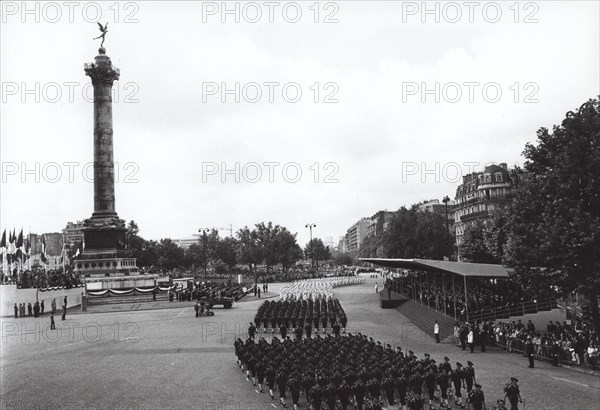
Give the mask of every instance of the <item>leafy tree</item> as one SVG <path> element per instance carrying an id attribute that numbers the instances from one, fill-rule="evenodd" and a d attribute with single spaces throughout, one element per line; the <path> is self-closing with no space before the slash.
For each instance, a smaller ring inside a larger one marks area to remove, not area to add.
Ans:
<path id="1" fill-rule="evenodd" d="M 255 233 L 256 232 L 257 245 L 259 248 L 262 259 L 266 266 L 268 273 L 271 267 L 279 262 L 279 255 L 276 238 L 279 234 L 282 228 L 278 225 L 273 226 L 272 222 L 266 223 L 262 222 L 256 225 Z"/>
<path id="2" fill-rule="evenodd" d="M 319 238 L 313 238 L 306 246 L 304 251 L 305 257 L 315 261 L 316 265 L 316 269 L 318 270 L 318 264 L 319 260 L 326 260 L 330 259 L 331 255 L 329 247 L 324 245 L 323 241 Z"/>
<path id="3" fill-rule="evenodd" d="M 598 309 L 598 294 L 600 287 L 600 106 L 597 98 L 584 103 L 576 112 L 569 111 L 560 125 L 554 127 L 551 133 L 546 127 L 538 130 L 536 144 L 527 143 L 524 152 L 526 159 L 525 168 L 528 173 L 529 183 L 519 189 L 515 196 L 509 221 L 508 239 L 505 251 L 505 261 L 518 275 L 549 279 L 551 283 L 558 284 L 563 292 L 581 289 L 587 293 L 590 299 L 592 318 L 596 329 L 600 329 L 600 321 Z"/>
<path id="4" fill-rule="evenodd" d="M 234 238 L 230 237 L 225 237 L 216 244 L 216 248 L 214 252 L 214 258 L 220 260 L 226 264 L 231 271 L 235 266 L 237 262 L 237 256 L 239 245 L 238 241 Z"/>
<path id="5" fill-rule="evenodd" d="M 163 269 L 170 270 L 181 266 L 184 261 L 184 250 L 180 247 L 174 242 L 170 239 L 166 238 L 159 241 L 157 249 L 158 259 L 158 263 L 159 267 Z"/>
<path id="6" fill-rule="evenodd" d="M 256 230 L 250 230 L 247 226 L 237 231 L 236 235 L 240 245 L 240 262 L 248 265 L 251 274 L 254 276 L 256 282 L 258 279 L 257 273 L 254 269 L 254 266 L 263 260 L 262 252 L 258 242 L 258 236 Z"/>
<path id="7" fill-rule="evenodd" d="M 489 232 L 484 221 L 480 219 L 475 221 L 473 225 L 467 228 L 464 233 L 463 240 L 460 246 L 459 251 L 461 259 L 466 262 L 477 263 L 497 263 L 498 261 L 491 252 L 487 246 L 486 239 L 487 232 Z"/>
<path id="8" fill-rule="evenodd" d="M 337 252 L 333 257 L 335 262 L 339 265 L 350 265 L 354 264 L 354 260 L 350 254 L 341 252 Z"/>
<path id="9" fill-rule="evenodd" d="M 281 263 L 284 272 L 287 273 L 290 265 L 294 263 L 302 258 L 302 250 L 296 240 L 296 234 L 293 234 L 284 227 L 282 227 L 275 238 L 275 247 L 277 255 L 277 262 Z"/>

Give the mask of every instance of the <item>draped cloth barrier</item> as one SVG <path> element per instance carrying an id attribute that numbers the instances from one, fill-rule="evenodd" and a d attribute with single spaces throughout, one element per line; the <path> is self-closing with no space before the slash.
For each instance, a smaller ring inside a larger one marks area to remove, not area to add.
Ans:
<path id="1" fill-rule="evenodd" d="M 43 292 L 50 291 L 54 291 L 59 290 L 68 289 L 67 287 L 63 286 L 54 286 L 56 287 L 38 288 L 38 291 Z M 84 288 L 85 286 L 85 284 L 81 284 L 79 285 L 75 285 L 70 288 Z"/>
<path id="2" fill-rule="evenodd" d="M 113 295 L 129 295 L 146 294 L 150 294 L 154 291 L 161 292 L 167 292 L 175 289 L 176 285 L 168 287 L 163 287 L 157 286 L 157 287 L 142 289 L 144 288 L 133 288 L 124 290 L 118 289 L 106 289 L 98 291 L 89 291 L 87 292 L 89 296 L 98 297 Z"/>

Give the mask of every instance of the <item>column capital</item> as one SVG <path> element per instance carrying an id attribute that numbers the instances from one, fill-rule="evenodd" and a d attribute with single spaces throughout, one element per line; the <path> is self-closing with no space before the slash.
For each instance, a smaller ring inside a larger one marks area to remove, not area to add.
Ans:
<path id="1" fill-rule="evenodd" d="M 101 54 L 95 57 L 95 63 L 84 64 L 84 70 L 87 76 L 91 78 L 94 86 L 101 84 L 112 86 L 113 82 L 119 79 L 120 75 L 120 71 L 117 67 L 113 66 L 109 57 L 104 54 Z"/>

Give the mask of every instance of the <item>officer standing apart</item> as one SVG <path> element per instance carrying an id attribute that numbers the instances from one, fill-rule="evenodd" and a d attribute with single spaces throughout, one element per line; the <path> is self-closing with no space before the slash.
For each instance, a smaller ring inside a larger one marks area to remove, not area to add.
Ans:
<path id="1" fill-rule="evenodd" d="M 434 326 L 434 332 L 436 340 L 436 343 L 440 343 L 440 339 L 439 332 L 440 331 L 438 323 L 436 319 Z"/>
<path id="2" fill-rule="evenodd" d="M 529 368 L 534 368 L 534 346 L 532 342 L 532 338 L 528 336 L 525 346 L 525 352 L 528 358 L 529 362 Z"/>

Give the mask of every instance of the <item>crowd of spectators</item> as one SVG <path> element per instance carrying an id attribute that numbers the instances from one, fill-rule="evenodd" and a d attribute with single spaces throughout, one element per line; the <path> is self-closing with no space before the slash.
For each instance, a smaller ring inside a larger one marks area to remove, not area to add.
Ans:
<path id="1" fill-rule="evenodd" d="M 535 309 L 531 312 L 527 310 L 526 302 L 539 302 L 558 298 L 556 293 L 549 289 L 527 289 L 515 282 L 508 280 L 476 279 L 470 278 L 467 290 L 466 304 L 463 283 L 453 283 L 447 276 L 442 284 L 441 275 L 437 275 L 437 283 L 433 281 L 431 274 L 427 281 L 423 275 L 410 274 L 399 277 L 387 278 L 385 287 L 399 293 L 404 293 L 416 301 L 442 312 L 449 316 L 458 318 L 464 321 L 469 318 L 504 317 L 508 318 L 512 312 L 535 313 Z"/>
<path id="2" fill-rule="evenodd" d="M 60 287 L 71 288 L 83 283 L 79 275 L 68 269 L 64 273 L 62 269 L 52 270 L 47 270 L 43 268 L 34 268 L 19 271 L 15 269 L 11 275 L 0 274 L 0 284 L 15 284 L 20 288 L 41 288 Z"/>
<path id="3" fill-rule="evenodd" d="M 561 363 L 567 363 L 600 368 L 600 358 L 598 350 L 598 336 L 589 325 L 580 320 L 576 319 L 570 324 L 565 321 L 563 323 L 550 321 L 545 329 L 536 329 L 531 320 L 525 325 L 520 321 L 498 322 L 492 326 L 494 342 L 507 351 L 525 352 L 525 346 L 528 341 L 533 344 L 535 357 L 540 360 L 551 360 L 555 366 Z"/>

